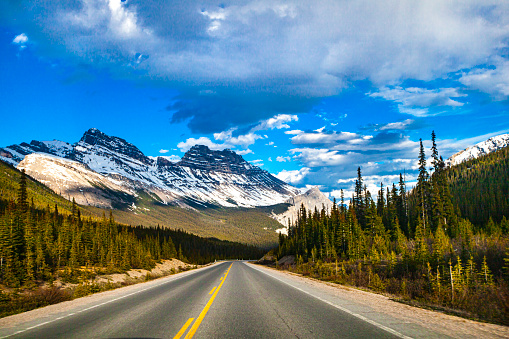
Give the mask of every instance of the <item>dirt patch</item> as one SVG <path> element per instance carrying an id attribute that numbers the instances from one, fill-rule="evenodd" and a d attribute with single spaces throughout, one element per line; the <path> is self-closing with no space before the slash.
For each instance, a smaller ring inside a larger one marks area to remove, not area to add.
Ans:
<path id="1" fill-rule="evenodd" d="M 130 270 L 125 273 L 118 273 L 114 274 L 102 275 L 96 277 L 93 282 L 98 284 L 103 283 L 109 282 L 114 284 L 119 283 L 123 283 L 130 282 L 134 280 L 139 280 L 143 279 L 148 276 L 153 278 L 175 273 L 182 271 L 188 270 L 198 266 L 187 264 L 177 259 L 172 259 L 170 260 L 164 260 L 160 263 L 156 263 L 156 267 L 149 271 L 144 269 L 136 269 Z"/>

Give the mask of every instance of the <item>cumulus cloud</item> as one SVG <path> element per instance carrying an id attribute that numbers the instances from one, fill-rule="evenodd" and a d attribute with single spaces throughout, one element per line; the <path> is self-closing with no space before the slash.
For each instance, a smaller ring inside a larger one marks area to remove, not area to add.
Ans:
<path id="1" fill-rule="evenodd" d="M 159 152 L 160 153 L 164 154 L 169 152 L 169 150 L 164 149 L 160 149 Z"/>
<path id="2" fill-rule="evenodd" d="M 19 44 L 22 45 L 27 43 L 28 42 L 28 38 L 25 33 L 21 33 L 14 38 L 12 42 L 15 44 Z"/>
<path id="3" fill-rule="evenodd" d="M 245 150 L 236 151 L 239 155 L 244 155 L 253 153 L 248 147 L 254 144 L 256 140 L 269 138 L 267 135 L 262 135 L 255 133 L 258 132 L 273 129 L 285 129 L 290 127 L 287 123 L 298 120 L 296 116 L 284 115 L 278 115 L 261 121 L 247 129 L 241 130 L 237 127 L 232 128 L 213 134 L 214 141 L 207 137 L 193 138 L 189 138 L 184 142 L 180 142 L 177 146 L 184 152 L 194 145 L 199 144 L 205 145 L 212 149 L 222 149 L 227 148 L 234 149 L 237 147 L 241 147 Z M 267 144 L 276 147 L 272 141 Z"/>
<path id="4" fill-rule="evenodd" d="M 263 121 L 257 126 L 252 130 L 260 130 L 283 129 L 287 129 L 291 127 L 286 123 L 288 123 L 294 121 L 298 121 L 298 119 L 297 115 L 283 114 L 278 114 L 278 115 Z"/>
<path id="5" fill-rule="evenodd" d="M 306 167 L 304 167 L 299 170 L 283 170 L 276 175 L 276 177 L 283 181 L 292 185 L 296 185 L 298 186 L 302 183 L 306 176 L 310 173 L 311 169 Z"/>
<path id="6" fill-rule="evenodd" d="M 20 49 L 21 50 L 22 50 L 27 47 L 26 46 L 29 40 L 26 34 L 24 33 L 22 33 L 18 35 L 13 39 L 12 43 L 18 45 Z"/>
<path id="7" fill-rule="evenodd" d="M 64 58 L 71 63 L 86 63 L 112 69 L 112 73 L 124 77 L 140 77 L 146 81 L 164 82 L 181 93 L 172 108 L 172 122 L 186 121 L 193 132 L 210 133 L 226 130 L 234 126 L 249 124 L 281 114 L 307 112 L 322 98 L 337 94 L 355 80 L 367 80 L 381 88 L 388 88 L 401 110 L 419 116 L 429 114 L 420 101 L 431 95 L 441 105 L 452 106 L 461 104 L 454 89 L 441 89 L 440 93 L 421 93 L 413 99 L 409 89 L 401 89 L 403 97 L 398 96 L 396 85 L 407 79 L 428 80 L 481 65 L 492 55 L 502 55 L 509 35 L 509 4 L 493 0 L 488 0 L 481 3 L 440 1 L 410 2 L 402 6 L 400 1 L 392 0 L 382 2 L 352 1 L 323 1 L 317 2 L 252 0 L 240 4 L 236 1 L 225 1 L 219 6 L 213 3 L 194 0 L 167 3 L 154 0 L 84 0 L 79 2 L 26 0 L 22 2 L 0 2 L 1 24 L 15 24 L 37 41 L 41 53 Z M 476 74 L 467 72 L 463 81 L 481 90 L 491 91 Z M 484 71 L 490 78 L 503 80 L 503 71 L 497 67 L 497 72 Z M 140 54 L 147 57 L 137 64 Z M 131 72 L 134 64 L 140 72 Z M 392 96 L 386 89 L 384 96 Z M 505 93 L 504 85 L 498 92 Z"/>
<path id="8" fill-rule="evenodd" d="M 429 107 L 445 106 L 456 107 L 460 107 L 464 105 L 464 103 L 451 99 L 467 96 L 464 94 L 460 93 L 457 88 L 444 88 L 430 89 L 414 87 L 405 88 L 398 86 L 393 87 L 383 87 L 377 92 L 369 93 L 369 96 L 376 98 L 380 98 L 398 103 L 398 106 L 401 113 L 405 113 L 420 117 L 430 115 Z"/>
<path id="9" fill-rule="evenodd" d="M 236 136 L 236 137 L 232 136 L 235 129 L 231 129 L 229 130 L 218 133 L 214 133 L 214 139 L 219 141 L 223 141 L 226 145 L 247 147 L 255 143 L 256 140 L 264 138 L 263 137 L 254 133 L 250 132 L 246 134 Z"/>
<path id="10" fill-rule="evenodd" d="M 235 152 L 240 155 L 253 154 L 255 153 L 252 150 L 248 149 L 245 150 L 236 150 Z"/>
<path id="11" fill-rule="evenodd" d="M 287 162 L 291 161 L 291 158 L 288 156 L 282 157 L 284 156 L 278 156 L 276 159 L 277 162 Z"/>
<path id="12" fill-rule="evenodd" d="M 495 66 L 490 68 L 477 68 L 463 73 L 459 81 L 463 84 L 473 89 L 479 90 L 483 92 L 491 94 L 496 100 L 504 100 L 509 98 L 509 61 L 505 60 L 499 60 Z"/>
<path id="13" fill-rule="evenodd" d="M 186 141 L 178 143 L 177 146 L 180 150 L 181 152 L 185 152 L 187 151 L 192 147 L 196 145 L 204 145 L 208 147 L 213 150 L 222 150 L 225 148 L 224 145 L 215 143 L 208 138 L 206 137 L 201 137 L 197 138 L 188 138 Z"/>

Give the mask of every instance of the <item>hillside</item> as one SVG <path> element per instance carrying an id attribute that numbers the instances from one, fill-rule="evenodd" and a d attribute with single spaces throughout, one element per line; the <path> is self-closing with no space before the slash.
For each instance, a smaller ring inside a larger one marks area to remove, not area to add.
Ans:
<path id="1" fill-rule="evenodd" d="M 147 194 L 139 194 L 136 201 L 137 209 L 112 210 L 113 215 L 118 222 L 128 225 L 159 226 L 164 228 L 179 229 L 204 237 L 211 237 L 223 240 L 233 241 L 255 245 L 267 248 L 274 246 L 277 242 L 277 234 L 275 230 L 281 227 L 277 221 L 271 218 L 261 209 L 223 208 L 217 207 L 213 208 L 187 209 L 162 204 Z M 72 203 L 60 196 L 44 185 L 29 177 L 28 184 L 28 194 L 30 201 L 33 197 L 35 207 L 40 208 L 45 208 L 49 205 L 52 210 L 56 204 L 60 212 L 70 212 L 72 208 Z M 8 164 L 0 160 L 0 198 L 7 200 L 16 199 L 19 183 L 20 171 Z M 110 209 L 105 209 L 89 206 L 80 206 L 83 216 L 89 216 L 102 217 L 103 213 L 109 214 Z"/>
<path id="2" fill-rule="evenodd" d="M 494 152 L 475 159 L 468 160 L 450 168 L 446 169 L 446 173 L 450 188 L 453 204 L 458 207 L 462 217 L 467 219 L 477 226 L 484 226 L 488 221 L 490 217 L 496 222 L 500 222 L 503 217 L 509 218 L 509 146 Z"/>
<path id="3" fill-rule="evenodd" d="M 32 198 L 36 208 L 45 208 L 49 205 L 53 209 L 56 204 L 62 213 L 62 211 L 70 212 L 72 208 L 72 204 L 71 202 L 56 194 L 50 189 L 44 185 L 28 176 L 27 187 L 28 195 L 31 202 Z M 8 164 L 0 160 L 0 199 L 7 200 L 16 199 L 19 185 L 20 171 Z"/>

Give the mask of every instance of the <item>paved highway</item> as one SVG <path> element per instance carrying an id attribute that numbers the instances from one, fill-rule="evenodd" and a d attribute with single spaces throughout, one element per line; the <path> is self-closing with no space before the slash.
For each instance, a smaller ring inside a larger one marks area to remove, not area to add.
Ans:
<path id="1" fill-rule="evenodd" d="M 206 268 L 180 274 L 123 289 L 103 297 L 93 296 L 90 302 L 81 302 L 75 306 L 71 302 L 65 311 L 57 312 L 1 328 L 0 337 L 21 338 L 238 338 L 386 338 L 423 336 L 430 337 L 438 335 L 427 330 L 399 322 L 350 302 L 346 304 L 316 287 L 286 279 L 277 272 L 240 261 L 218 263 Z"/>

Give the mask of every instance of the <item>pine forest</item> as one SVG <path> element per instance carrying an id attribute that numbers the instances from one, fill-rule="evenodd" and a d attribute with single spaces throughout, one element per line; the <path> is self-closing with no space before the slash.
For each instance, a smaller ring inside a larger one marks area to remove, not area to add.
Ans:
<path id="1" fill-rule="evenodd" d="M 402 174 L 398 182 L 389 187 L 381 185 L 375 200 L 364 184 L 360 167 L 355 184 L 355 192 L 347 208 L 343 195 L 330 211 L 326 209 L 307 211 L 302 205 L 297 222 L 290 227 L 288 236 L 280 235 L 278 249 L 274 252 L 279 259 L 289 254 L 295 256 L 296 264 L 284 268 L 317 278 L 390 294 L 407 303 L 416 303 L 456 314 L 505 324 L 509 324 L 509 217 L 509 149 L 507 148 L 447 169 L 437 149 L 435 132 L 431 137 L 431 168 L 427 168 L 427 159 L 421 139 L 419 157 L 419 171 L 416 187 L 408 191 Z"/>

